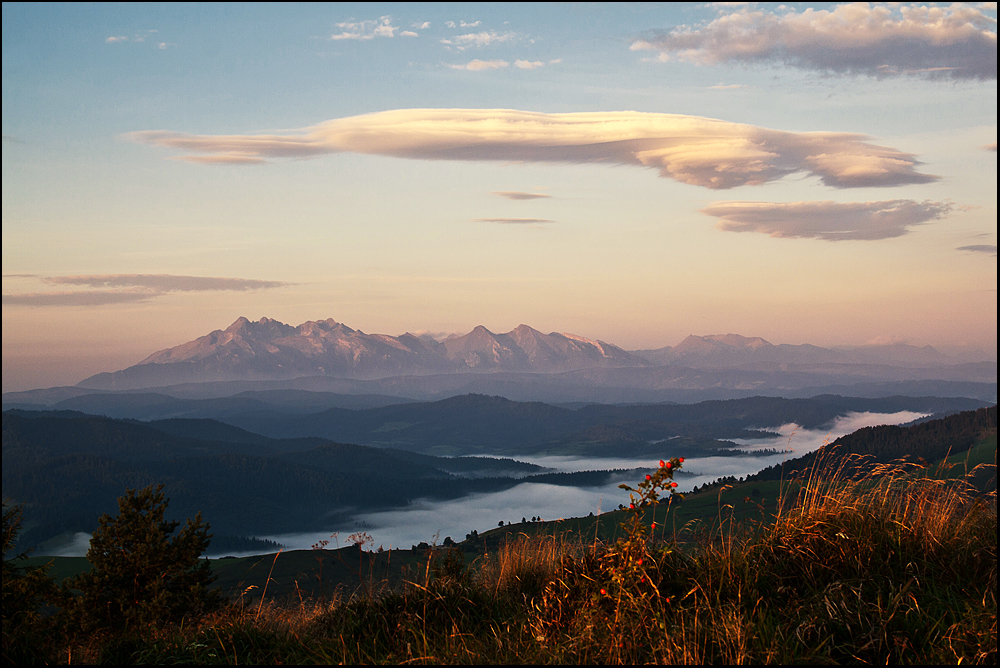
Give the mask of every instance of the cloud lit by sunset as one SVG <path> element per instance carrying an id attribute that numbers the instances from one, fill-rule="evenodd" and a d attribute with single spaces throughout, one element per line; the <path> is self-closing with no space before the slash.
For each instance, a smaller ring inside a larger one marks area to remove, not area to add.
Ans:
<path id="1" fill-rule="evenodd" d="M 713 189 L 763 184 L 801 171 L 818 177 L 824 184 L 836 187 L 879 187 L 932 182 L 936 177 L 915 171 L 916 157 L 891 147 L 875 145 L 858 134 L 822 132 L 794 133 L 692 116 L 630 112 L 551 114 L 504 109 L 406 109 L 328 121 L 311 128 L 282 135 L 192 135 L 168 131 L 136 131 L 125 136 L 130 140 L 201 154 L 182 158 L 196 162 L 258 161 L 264 158 L 303 158 L 326 153 L 349 152 L 416 159 L 542 162 L 547 163 L 602 163 L 612 165 L 633 165 L 657 169 L 661 177 Z"/>

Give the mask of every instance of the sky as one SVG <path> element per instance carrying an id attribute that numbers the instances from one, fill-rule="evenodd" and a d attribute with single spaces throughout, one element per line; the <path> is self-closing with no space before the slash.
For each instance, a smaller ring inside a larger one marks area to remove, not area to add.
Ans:
<path id="1" fill-rule="evenodd" d="M 481 324 L 499 333 L 523 323 L 545 332 L 569 332 L 636 350 L 674 345 L 688 335 L 736 333 L 782 343 L 834 346 L 892 342 L 997 349 L 996 4 L 563 4 L 103 5 L 3 3 L 2 323 L 3 391 L 73 384 L 92 374 L 124 368 L 155 352 L 225 327 L 241 316 L 292 323 L 331 318 L 368 333 L 464 333 Z"/>

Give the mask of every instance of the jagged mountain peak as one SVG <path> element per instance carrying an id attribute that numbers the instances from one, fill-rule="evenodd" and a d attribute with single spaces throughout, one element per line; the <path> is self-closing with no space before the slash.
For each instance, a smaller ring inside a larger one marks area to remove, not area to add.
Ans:
<path id="1" fill-rule="evenodd" d="M 80 386 L 111 389 L 134 389 L 189 382 L 278 379 L 320 375 L 363 379 L 456 372 L 559 372 L 598 367 L 646 366 L 647 361 L 618 348 L 573 335 L 545 334 L 523 323 L 507 334 L 496 334 L 480 324 L 466 335 L 450 336 L 440 343 L 432 338 L 407 334 L 396 337 L 383 334 L 367 334 L 330 318 L 292 326 L 267 317 L 254 321 L 242 316 L 225 330 L 217 330 L 184 344 L 155 353 L 139 364 L 111 374 L 99 374 L 82 382 Z"/>

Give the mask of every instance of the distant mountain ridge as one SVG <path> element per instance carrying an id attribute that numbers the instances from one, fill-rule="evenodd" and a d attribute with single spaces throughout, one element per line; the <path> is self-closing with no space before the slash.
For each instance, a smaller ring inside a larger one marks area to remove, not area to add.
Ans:
<path id="1" fill-rule="evenodd" d="M 523 324 L 506 333 L 495 333 L 481 325 L 464 335 L 453 335 L 441 341 L 409 333 L 398 336 L 365 333 L 331 319 L 306 322 L 294 327 L 266 317 L 254 322 L 242 316 L 230 326 L 177 346 L 156 352 L 137 364 L 116 372 L 95 374 L 77 384 L 77 388 L 104 391 L 132 391 L 203 383 L 285 381 L 308 378 L 369 382 L 395 379 L 404 384 L 461 376 L 507 378 L 519 386 L 537 384 L 542 378 L 569 377 L 575 374 L 601 374 L 601 383 L 619 387 L 653 384 L 649 389 L 683 388 L 726 391 L 771 390 L 791 391 L 799 387 L 822 387 L 861 382 L 934 381 L 996 383 L 996 361 L 986 352 L 980 361 L 946 355 L 931 347 L 894 344 L 846 348 L 825 348 L 813 345 L 772 344 L 763 338 L 737 335 L 688 336 L 676 346 L 629 352 L 615 345 L 568 333 L 543 333 Z M 506 390 L 471 386 L 462 391 L 506 394 Z M 377 392 L 415 397 L 423 393 L 406 393 L 387 387 Z M 672 370 L 661 380 L 639 378 L 662 371 Z"/>
<path id="2" fill-rule="evenodd" d="M 452 336 L 441 342 L 407 333 L 400 336 L 364 333 L 331 319 L 307 322 L 295 327 L 265 317 L 256 322 L 240 316 L 232 325 L 181 345 L 156 352 L 138 364 L 117 372 L 96 374 L 77 385 L 92 389 L 123 390 L 195 382 L 230 380 L 268 380 L 315 376 L 364 379 L 463 372 L 513 372 L 554 373 L 593 368 L 648 366 L 650 362 L 613 345 L 571 334 L 543 333 L 522 324 L 510 332 L 497 334 L 480 325 L 464 336 Z"/>
<path id="3" fill-rule="evenodd" d="M 735 334 L 724 335 L 689 336 L 676 346 L 632 352 L 657 365 L 682 365 L 694 368 L 722 368 L 764 364 L 874 364 L 916 367 L 931 367 L 957 364 L 963 361 L 947 356 L 929 345 L 921 347 L 900 343 L 849 348 L 826 348 L 808 344 L 795 345 L 787 344 L 774 345 L 760 337 L 747 337 Z"/>

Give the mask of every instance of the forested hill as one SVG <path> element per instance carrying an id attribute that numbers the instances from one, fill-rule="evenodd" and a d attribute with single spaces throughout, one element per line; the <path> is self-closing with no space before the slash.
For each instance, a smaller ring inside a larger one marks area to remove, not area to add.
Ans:
<path id="1" fill-rule="evenodd" d="M 772 480 L 791 476 L 798 472 L 808 471 L 822 457 L 829 466 L 849 455 L 865 455 L 870 463 L 886 463 L 896 460 L 933 462 L 951 454 L 963 453 L 985 436 L 997 433 L 997 406 L 972 410 L 907 427 L 887 425 L 863 428 L 844 436 L 812 453 L 765 469 L 746 479 L 751 480 Z"/>

